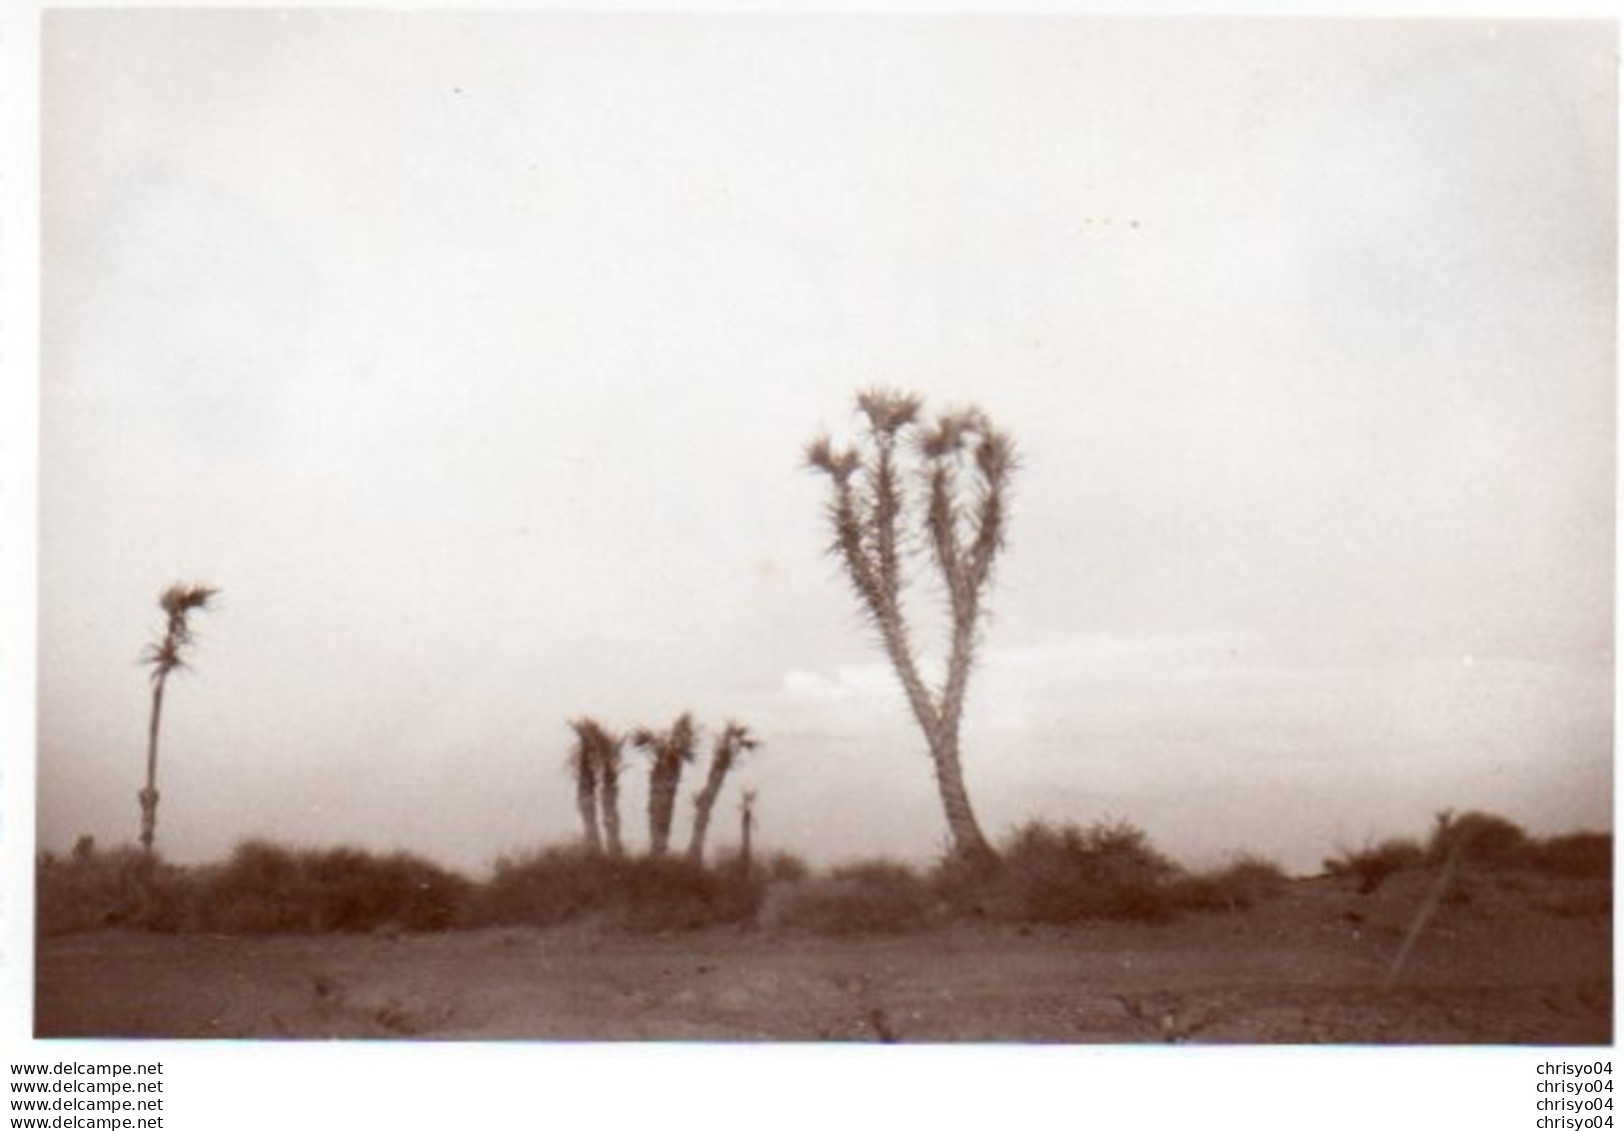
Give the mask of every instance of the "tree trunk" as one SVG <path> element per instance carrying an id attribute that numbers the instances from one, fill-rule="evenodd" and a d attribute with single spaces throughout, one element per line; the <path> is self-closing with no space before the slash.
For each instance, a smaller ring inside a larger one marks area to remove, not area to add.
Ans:
<path id="1" fill-rule="evenodd" d="M 704 842 L 707 835 L 710 816 L 710 808 L 701 808 L 696 797 L 696 804 L 693 827 L 687 852 L 687 859 L 695 865 L 703 865 Z"/>
<path id="2" fill-rule="evenodd" d="M 621 834 L 619 806 L 618 767 L 607 757 L 601 769 L 600 794 L 602 809 L 602 825 L 606 835 L 608 852 L 612 857 L 619 858 L 625 854 Z"/>
<path id="3" fill-rule="evenodd" d="M 997 854 L 983 833 L 974 814 L 963 778 L 957 744 L 957 734 L 951 736 L 940 735 L 932 742 L 931 751 L 939 793 L 953 843 L 953 854 L 979 867 L 997 864 Z"/>
<path id="4" fill-rule="evenodd" d="M 931 741 L 931 755 L 935 765 L 938 787 L 956 854 L 979 865 L 995 862 L 998 857 L 975 818 L 963 778 L 959 746 L 963 707 L 974 646 L 978 605 L 972 595 L 955 612 L 955 623 L 947 676 L 941 694 L 937 733 Z"/>
<path id="5" fill-rule="evenodd" d="M 583 825 L 586 845 L 593 854 L 599 854 L 604 850 L 599 825 L 597 809 L 597 781 L 590 765 L 595 753 L 583 745 L 580 756 L 586 764 L 577 768 L 577 799 L 578 809 Z"/>
<path id="6" fill-rule="evenodd" d="M 681 770 L 681 761 L 660 756 L 656 758 L 650 777 L 649 815 L 650 825 L 650 852 L 652 856 L 661 857 L 667 853 Z"/>
<path id="7" fill-rule="evenodd" d="M 158 740 L 164 693 L 164 680 L 161 675 L 154 682 L 152 706 L 149 724 L 149 739 L 147 755 L 145 785 L 138 795 L 142 813 L 140 841 L 145 852 L 151 854 L 155 839 L 156 815 L 159 798 L 156 783 Z"/>
<path id="8" fill-rule="evenodd" d="M 706 837 L 714 806 L 722 789 L 732 761 L 730 752 L 719 750 L 713 754 L 704 786 L 696 797 L 694 821 L 687 854 L 689 860 L 696 864 L 702 864 Z"/>
<path id="9" fill-rule="evenodd" d="M 958 734 L 973 645 L 974 623 L 973 619 L 956 624 L 948 677 L 939 706 L 921 679 L 902 627 L 900 609 L 894 606 L 875 610 L 883 644 L 902 683 L 910 707 L 926 737 L 955 854 L 982 865 L 997 861 L 997 854 L 981 830 L 973 812 L 963 778 L 959 755 Z"/>

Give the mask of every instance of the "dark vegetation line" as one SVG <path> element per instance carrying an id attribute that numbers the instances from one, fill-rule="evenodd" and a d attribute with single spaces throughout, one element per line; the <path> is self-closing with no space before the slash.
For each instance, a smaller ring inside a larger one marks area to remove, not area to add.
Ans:
<path id="1" fill-rule="evenodd" d="M 37 927 L 42 936 L 103 929 L 244 935 L 343 932 L 418 932 L 519 925 L 546 927 L 574 922 L 633 931 L 664 931 L 730 925 L 834 934 L 897 931 L 966 922 L 1061 924 L 1106 920 L 1158 923 L 1189 913 L 1247 911 L 1285 892 L 1293 882 L 1275 863 L 1241 855 L 1221 868 L 1195 872 L 1172 863 L 1139 828 L 1120 820 L 1084 827 L 1027 824 L 1000 845 L 1000 865 L 992 872 L 954 855 L 923 871 L 891 860 L 867 860 L 815 873 L 792 854 L 767 854 L 747 868 L 738 853 L 720 855 L 709 865 L 685 856 L 613 856 L 575 844 L 500 860 L 489 878 L 478 882 L 406 852 L 376 854 L 353 848 L 309 849 L 246 841 L 223 863 L 195 866 L 170 865 L 132 846 L 99 851 L 88 836 L 66 858 L 44 853 L 37 860 Z M 1466 871 L 1520 871 L 1556 877 L 1611 878 L 1612 836 L 1586 832 L 1536 839 L 1502 816 L 1470 813 L 1440 818 L 1426 841 L 1388 841 L 1326 860 L 1329 881 L 1369 895 L 1400 871 L 1436 872 L 1454 852 Z"/>

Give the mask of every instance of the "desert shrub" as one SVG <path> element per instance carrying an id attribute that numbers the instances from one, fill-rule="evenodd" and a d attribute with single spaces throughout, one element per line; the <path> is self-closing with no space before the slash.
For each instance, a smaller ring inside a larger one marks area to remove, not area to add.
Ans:
<path id="1" fill-rule="evenodd" d="M 1462 859 L 1481 864 L 1503 866 L 1531 863 L 1533 856 L 1533 845 L 1524 830 L 1514 822 L 1499 815 L 1471 811 L 1457 816 L 1447 812 L 1439 814 L 1427 850 L 1428 859 L 1434 863 L 1443 863 L 1459 848 Z"/>
<path id="2" fill-rule="evenodd" d="M 399 852 L 380 856 L 355 848 L 293 849 L 254 839 L 239 845 L 226 863 L 208 871 L 200 918 L 210 930 L 247 934 L 369 931 L 385 927 L 413 931 L 445 929 L 458 921 L 471 888 L 467 880 L 418 857 Z"/>
<path id="3" fill-rule="evenodd" d="M 732 871 L 714 870 L 678 857 L 646 858 L 620 860 L 614 870 L 614 902 L 621 925 L 633 930 L 681 930 L 746 920 L 753 916 L 760 897 L 761 883 Z"/>
<path id="4" fill-rule="evenodd" d="M 411 931 L 442 930 L 456 923 L 472 887 L 466 879 L 405 851 L 376 856 L 353 849 L 340 848 L 313 854 L 307 865 L 308 876 L 320 895 L 326 910 L 325 930 L 370 930 L 385 926 Z"/>
<path id="5" fill-rule="evenodd" d="M 905 891 L 923 883 L 920 875 L 911 867 L 898 861 L 882 858 L 870 858 L 845 863 L 832 867 L 827 874 L 829 879 L 866 885 L 880 889 L 893 887 Z"/>
<path id="6" fill-rule="evenodd" d="M 780 850 L 765 854 L 757 854 L 751 862 L 750 874 L 753 879 L 761 884 L 780 883 L 798 883 L 811 877 L 811 869 L 804 860 L 790 852 Z M 737 847 L 717 853 L 710 867 L 721 874 L 738 874 L 743 872 L 743 860 Z"/>
<path id="7" fill-rule="evenodd" d="M 1427 861 L 1427 852 L 1418 841 L 1410 838 L 1390 838 L 1357 850 L 1341 848 L 1337 854 L 1322 861 L 1325 871 L 1332 876 L 1352 878 L 1359 881 L 1359 890 L 1366 893 L 1375 892 L 1391 875 L 1404 870 L 1423 866 Z"/>
<path id="8" fill-rule="evenodd" d="M 774 891 L 773 924 L 801 928 L 823 934 L 907 931 L 926 924 L 936 901 L 929 884 L 911 868 L 893 861 L 869 860 L 838 866 L 825 876 L 784 882 Z"/>
<path id="9" fill-rule="evenodd" d="M 683 929 L 744 920 L 754 914 L 762 886 L 760 879 L 742 877 L 734 867 L 707 868 L 680 858 L 612 858 L 581 849 L 553 847 L 522 858 L 500 860 L 491 879 L 481 886 L 470 902 L 468 921 L 475 925 L 519 925 L 550 926 L 593 914 L 633 930 Z"/>
<path id="10" fill-rule="evenodd" d="M 1148 835 L 1145 831 L 1124 820 L 1112 820 L 1093 823 L 1084 833 L 1084 842 L 1091 853 L 1129 867 L 1153 874 L 1166 875 L 1174 869 L 1172 863 L 1151 845 Z"/>
<path id="11" fill-rule="evenodd" d="M 205 870 L 174 865 L 133 846 L 120 846 L 108 851 L 97 851 L 91 837 L 82 837 L 66 860 L 46 852 L 36 859 L 36 929 L 42 936 L 111 927 L 175 932 L 196 928 L 203 910 Z"/>
<path id="12" fill-rule="evenodd" d="M 129 922 L 130 926 L 163 933 L 182 933 L 215 929 L 209 918 L 212 868 L 204 867 L 182 867 L 160 864 L 147 876 L 140 909 Z"/>
<path id="13" fill-rule="evenodd" d="M 1007 880 L 1013 881 L 1022 919 L 1043 922 L 1066 922 L 1093 918 L 1151 920 L 1165 919 L 1171 911 L 1169 884 L 1177 872 L 1169 860 L 1152 847 L 1144 831 L 1125 822 L 1099 822 L 1082 831 L 1071 825 L 1057 831 L 1032 823 L 1016 833 L 1006 853 Z"/>
<path id="14" fill-rule="evenodd" d="M 612 880 L 611 859 L 574 847 L 549 847 L 524 857 L 504 857 L 497 862 L 492 877 L 478 888 L 469 904 L 468 919 L 474 925 L 554 925 L 606 906 Z"/>
<path id="15" fill-rule="evenodd" d="M 972 870 L 949 860 L 938 873 L 938 883 L 956 908 L 1024 922 L 1063 923 L 1090 919 L 1163 920 L 1172 913 L 1172 882 L 1178 873 L 1174 865 L 1153 847 L 1145 831 L 1124 821 L 1109 821 L 1082 828 L 1071 824 L 1055 828 L 1035 821 L 1018 828 L 1003 848 L 1000 866 L 990 871 Z"/>
<path id="16" fill-rule="evenodd" d="M 1541 839 L 1532 846 L 1532 863 L 1540 870 L 1557 875 L 1578 878 L 1610 878 L 1612 874 L 1613 838 L 1609 833 L 1580 832 Z"/>
<path id="17" fill-rule="evenodd" d="M 1221 867 L 1205 871 L 1181 874 L 1170 882 L 1169 895 L 1173 906 L 1185 910 L 1233 910 L 1247 908 L 1280 893 L 1288 882 L 1285 872 L 1275 862 L 1250 854 L 1243 854 Z"/>
<path id="18" fill-rule="evenodd" d="M 1374 845 L 1368 845 L 1360 850 L 1340 849 L 1337 855 L 1324 860 L 1323 865 L 1326 872 L 1333 876 L 1352 878 L 1358 880 L 1358 890 L 1364 894 L 1374 893 L 1393 873 L 1421 866 L 1427 862 L 1429 853 L 1416 840 L 1405 838 L 1391 838 Z"/>
<path id="19" fill-rule="evenodd" d="M 143 877 L 166 867 L 133 846 L 122 846 L 109 851 L 97 851 L 89 838 L 82 838 L 72 855 L 64 860 L 46 852 L 36 859 L 36 929 L 43 936 L 110 927 L 139 925 L 146 915 L 147 899 Z"/>
<path id="20" fill-rule="evenodd" d="M 768 882 L 791 884 L 803 882 L 811 877 L 811 870 L 804 860 L 787 851 L 775 851 L 767 856 L 760 866 L 761 873 Z"/>

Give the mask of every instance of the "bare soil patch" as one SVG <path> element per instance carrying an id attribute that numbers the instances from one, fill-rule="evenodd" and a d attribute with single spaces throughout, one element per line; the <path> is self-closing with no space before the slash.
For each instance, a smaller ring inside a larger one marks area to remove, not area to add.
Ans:
<path id="1" fill-rule="evenodd" d="M 957 922 L 894 935 L 825 936 L 757 926 L 642 935 L 580 922 L 550 929 L 511 928 L 419 934 L 234 937 L 106 931 L 39 940 L 35 1030 L 40 1037 L 311 1038 L 772 1041 L 1586 1044 L 1612 1041 L 1612 929 L 1608 883 L 1513 875 L 1473 876 L 1438 910 L 1390 991 L 1382 982 L 1427 892 L 1429 877 L 1417 873 L 1364 897 L 1328 881 L 1298 881 L 1279 897 L 1252 909 L 1185 916 L 1166 924 L 1097 923 L 1062 928 Z"/>

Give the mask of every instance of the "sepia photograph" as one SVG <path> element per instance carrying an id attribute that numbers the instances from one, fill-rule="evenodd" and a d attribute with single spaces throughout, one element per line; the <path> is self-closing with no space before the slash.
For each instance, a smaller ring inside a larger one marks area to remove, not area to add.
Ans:
<path id="1" fill-rule="evenodd" d="M 861 1045 L 1135 1048 L 1610 1048 L 1615 1039 L 1613 893 L 1618 25 L 1606 19 L 1260 17 L 129 8 L 47 8 L 38 21 L 37 589 L 30 1038 L 138 1051 L 147 1042 L 632 1046 Z"/>

